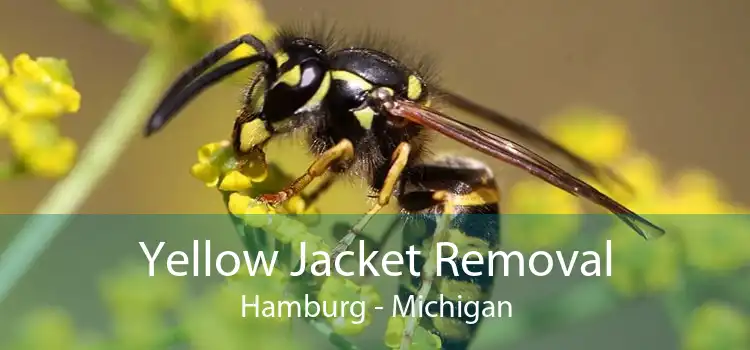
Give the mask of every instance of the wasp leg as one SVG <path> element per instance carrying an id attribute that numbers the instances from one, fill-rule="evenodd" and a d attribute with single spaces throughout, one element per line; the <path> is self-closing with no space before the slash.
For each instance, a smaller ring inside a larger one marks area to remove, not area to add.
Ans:
<path id="1" fill-rule="evenodd" d="M 330 173 L 325 178 L 320 185 L 315 188 L 308 193 L 302 194 L 302 198 L 306 204 L 306 206 L 310 206 L 314 205 L 317 200 L 328 191 L 331 187 L 338 179 L 339 175 Z"/>
<path id="2" fill-rule="evenodd" d="M 392 157 L 392 162 L 387 174 L 381 190 L 379 191 L 377 202 L 371 208 L 349 231 L 337 244 L 332 251 L 332 259 L 334 259 L 351 245 L 356 238 L 363 230 L 372 217 L 382 210 L 388 204 L 400 177 L 407 164 L 411 150 L 411 146 L 407 143 L 401 143 L 396 149 Z"/>
<path id="3" fill-rule="evenodd" d="M 477 309 L 492 291 L 494 280 L 490 273 L 493 263 L 488 256 L 489 250 L 496 250 L 500 243 L 500 194 L 491 171 L 483 164 L 477 161 L 461 157 L 446 157 L 427 164 L 411 166 L 402 178 L 398 199 L 405 219 L 402 248 L 405 252 L 410 246 L 427 252 L 427 256 L 415 255 L 414 265 L 423 267 L 419 276 L 412 276 L 407 271 L 399 284 L 399 299 L 411 309 L 406 311 L 408 318 L 402 337 L 401 349 L 409 349 L 418 325 L 439 336 L 442 341 L 442 349 L 463 350 L 468 348 L 481 322 L 481 315 L 475 319 L 470 314 L 480 315 Z M 476 263 L 476 252 L 483 256 L 482 262 L 467 268 L 461 262 L 468 253 L 473 254 L 468 258 Z M 450 243 L 438 251 L 438 243 Z M 437 253 L 442 257 L 438 266 Z M 447 262 L 446 257 L 455 257 Z M 478 305 L 466 304 L 473 301 Z"/>
<path id="4" fill-rule="evenodd" d="M 309 167 L 306 174 L 298 178 L 283 190 L 276 193 L 262 195 L 261 200 L 271 205 L 277 205 L 300 193 L 315 179 L 323 175 L 337 162 L 347 162 L 353 159 L 354 155 L 354 149 L 352 144 L 348 139 L 344 139 L 320 155 Z"/>

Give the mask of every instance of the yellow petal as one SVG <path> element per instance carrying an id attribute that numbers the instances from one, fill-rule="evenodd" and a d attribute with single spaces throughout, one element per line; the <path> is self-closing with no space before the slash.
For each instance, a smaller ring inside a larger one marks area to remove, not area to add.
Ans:
<path id="1" fill-rule="evenodd" d="M 63 113 L 76 111 L 80 102 L 80 96 L 77 96 L 77 92 L 66 91 L 62 96 L 56 95 L 52 87 L 52 83 L 39 81 L 26 77 L 18 76 L 14 75 L 7 79 L 4 85 L 4 90 L 7 101 L 11 105 L 20 113 L 25 115 L 37 117 L 52 118 L 59 116 Z"/>
<path id="2" fill-rule="evenodd" d="M 29 170 L 36 175 L 43 177 L 48 177 L 52 178 L 66 175 L 73 166 L 75 162 L 77 153 L 77 145 L 72 139 L 68 138 L 59 139 L 59 143 L 53 147 L 47 147 L 39 148 L 26 156 L 23 160 Z"/>
<path id="3" fill-rule="evenodd" d="M 27 78 L 41 82 L 47 82 L 52 81 L 52 77 L 36 62 L 26 53 L 22 53 L 15 57 L 12 63 L 14 74 L 20 77 Z"/>
<path id="4" fill-rule="evenodd" d="M 231 213 L 238 216 L 244 215 L 250 205 L 252 200 L 249 196 L 238 193 L 232 193 L 229 198 L 228 204 L 228 208 Z"/>
<path id="5" fill-rule="evenodd" d="M 684 336 L 685 350 L 718 349 L 747 349 L 750 345 L 750 322 L 745 314 L 744 316 L 737 308 L 725 303 L 716 301 L 709 301 L 694 311 L 689 320 L 688 328 L 683 332 Z"/>
<path id="6" fill-rule="evenodd" d="M 266 19 L 266 15 L 261 3 L 257 1 L 233 0 L 227 0 L 225 5 L 221 10 L 221 26 L 223 33 L 219 39 L 222 42 L 230 38 L 235 38 L 246 33 L 252 33 L 263 41 L 267 41 L 271 39 L 276 31 L 276 28 Z M 238 58 L 255 53 L 248 45 L 241 45 L 229 54 L 229 58 Z"/>
<path id="7" fill-rule="evenodd" d="M 221 149 L 225 148 L 229 144 L 222 142 L 213 142 L 204 145 L 199 148 L 197 153 L 197 157 L 199 162 L 211 162 L 215 156 Z"/>
<path id="8" fill-rule="evenodd" d="M 225 191 L 241 191 L 250 188 L 251 184 L 250 178 L 249 178 L 238 171 L 232 170 L 224 176 L 218 188 Z"/>
<path id="9" fill-rule="evenodd" d="M 306 206 L 305 200 L 298 196 L 294 196 L 285 202 L 283 205 L 286 211 L 291 214 L 299 214 L 304 213 Z"/>
<path id="10" fill-rule="evenodd" d="M 24 339 L 30 349 L 70 349 L 75 347 L 76 337 L 74 323 L 71 317 L 66 313 L 56 309 L 46 309 L 46 308 L 34 312 L 25 320 Z"/>
<path id="11" fill-rule="evenodd" d="M 10 72 L 10 68 L 8 62 L 5 57 L 1 54 L 0 55 L 0 85 L 4 83 L 5 79 L 9 76 Z"/>
<path id="12" fill-rule="evenodd" d="M 512 186 L 508 194 L 508 213 L 531 214 L 574 214 L 580 212 L 580 204 L 577 198 L 566 192 L 544 182 L 536 180 L 524 180 Z"/>
<path id="13" fill-rule="evenodd" d="M 214 19 L 226 5 L 227 1 L 225 0 L 169 0 L 170 6 L 178 13 L 187 19 L 191 21 L 206 22 Z"/>
<path id="14" fill-rule="evenodd" d="M 210 187 L 216 186 L 219 176 L 219 170 L 215 167 L 209 164 L 205 163 L 196 163 L 191 167 L 190 172 L 194 177 L 203 182 Z"/>
<path id="15" fill-rule="evenodd" d="M 568 111 L 552 118 L 546 129 L 551 136 L 576 153 L 589 160 L 599 163 L 610 163 L 624 154 L 629 146 L 630 138 L 628 127 L 621 118 L 604 112 L 581 108 Z"/>
<path id="16" fill-rule="evenodd" d="M 0 136 L 4 136 L 8 131 L 10 127 L 11 118 L 12 116 L 12 112 L 9 107 L 4 100 L 0 99 Z"/>
<path id="17" fill-rule="evenodd" d="M 728 207 L 720 200 L 720 194 L 721 190 L 717 180 L 711 175 L 703 171 L 697 170 L 692 170 L 684 173 L 679 176 L 673 189 L 674 195 L 672 201 L 673 213 L 690 214 L 710 214 L 721 213 Z"/>
<path id="18" fill-rule="evenodd" d="M 61 105 L 64 113 L 74 113 L 79 111 L 81 103 L 81 97 L 80 93 L 71 86 L 59 83 L 55 83 L 51 85 L 51 89 L 55 97 Z"/>
<path id="19" fill-rule="evenodd" d="M 9 125 L 9 137 L 11 146 L 15 153 L 23 157 L 30 153 L 35 152 L 37 149 L 53 147 L 58 144 L 60 138 L 59 131 L 56 125 L 47 120 L 13 119 Z"/>

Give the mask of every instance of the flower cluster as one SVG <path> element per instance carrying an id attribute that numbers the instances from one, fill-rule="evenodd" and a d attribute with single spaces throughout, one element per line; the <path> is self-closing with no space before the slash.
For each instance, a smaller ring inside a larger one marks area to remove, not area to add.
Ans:
<path id="1" fill-rule="evenodd" d="M 295 254 L 300 255 L 299 247 L 301 242 L 305 242 L 307 246 L 305 260 L 313 261 L 317 258 L 311 255 L 315 252 L 331 252 L 331 248 L 322 237 L 309 231 L 310 223 L 316 221 L 310 218 L 319 215 L 314 207 L 309 205 L 299 196 L 295 196 L 284 202 L 280 208 L 272 207 L 255 199 L 256 195 L 281 187 L 267 184 L 282 176 L 278 174 L 269 174 L 269 168 L 261 151 L 245 155 L 240 160 L 236 159 L 228 142 L 217 142 L 204 145 L 198 150 L 198 162 L 191 167 L 191 174 L 209 187 L 216 188 L 228 194 L 227 207 L 231 214 L 241 219 L 246 226 L 258 229 L 254 234 L 267 234 L 280 244 L 290 244 Z M 371 324 L 373 309 L 382 303 L 380 297 L 371 285 L 360 285 L 348 279 L 333 276 L 331 277 L 318 277 L 316 283 L 319 287 L 317 297 L 319 302 L 364 301 L 367 306 L 364 322 L 347 317 L 327 319 L 332 331 L 341 336 L 350 336 L 360 334 Z M 418 349 L 440 349 L 440 339 L 419 326 L 413 345 Z M 394 332 L 403 332 L 403 322 L 390 321 L 385 339 L 387 344 L 393 343 Z M 295 282 L 285 278 L 276 280 L 276 284 L 284 287 L 277 289 L 277 295 L 283 295 L 284 291 L 292 290 Z"/>
<path id="2" fill-rule="evenodd" d="M 24 174 L 49 178 L 54 178 L 66 175 L 76 160 L 77 145 L 71 138 L 61 135 L 58 122 L 61 115 L 78 112 L 82 98 L 75 88 L 72 76 L 64 60 L 46 57 L 33 58 L 24 53 L 16 56 L 10 63 L 0 54 L 0 85 L 4 98 L 0 98 L 0 136 L 7 139 L 13 152 L 11 159 L 0 160 L 0 178 L 8 178 Z"/>

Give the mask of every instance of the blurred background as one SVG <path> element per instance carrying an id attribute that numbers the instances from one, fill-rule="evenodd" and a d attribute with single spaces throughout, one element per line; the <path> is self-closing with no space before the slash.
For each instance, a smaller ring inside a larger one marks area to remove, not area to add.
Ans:
<path id="1" fill-rule="evenodd" d="M 478 102 L 537 125 L 569 109 L 582 106 L 602 110 L 626 121 L 636 147 L 657 160 L 666 179 L 684 169 L 701 169 L 713 175 L 721 185 L 726 202 L 750 204 L 750 164 L 747 160 L 750 99 L 750 42 L 749 1 L 735 0 L 717 2 L 664 0 L 602 1 L 507 0 L 479 2 L 410 0 L 406 1 L 277 0 L 260 2 L 268 21 L 277 24 L 295 23 L 315 16 L 331 19 L 348 34 L 370 29 L 413 44 L 414 53 L 424 52 L 435 59 L 442 84 Z M 94 214 L 224 213 L 217 191 L 202 187 L 187 171 L 195 159 L 195 149 L 206 143 L 227 138 L 239 103 L 242 81 L 233 81 L 210 90 L 192 104 L 163 132 L 147 141 L 137 135 L 78 212 Z M 66 59 L 82 97 L 80 111 L 60 119 L 61 132 L 75 139 L 81 150 L 117 100 L 148 48 L 86 20 L 52 1 L 0 1 L 0 52 L 9 60 L 21 53 Z M 678 348 L 677 341 L 668 324 L 644 302 L 584 325 L 512 347 L 516 349 L 577 348 L 630 348 L 648 334 L 648 348 Z M 25 312 L 41 304 L 87 306 L 78 298 L 93 289 L 84 283 L 58 291 L 47 282 L 58 271 L 54 267 L 82 254 L 87 256 L 86 274 L 100 274 L 98 260 L 117 260 L 116 251 L 94 246 L 77 246 L 54 243 L 47 253 L 59 259 L 34 268 L 0 309 L 1 334 Z M 57 181 L 21 178 L 0 182 L 0 214 L 30 214 Z M 318 206 L 325 213 L 360 213 L 367 209 L 366 201 L 332 199 L 365 195 L 360 184 L 337 184 Z M 289 143 L 274 145 L 267 155 L 293 174 L 304 170 L 310 159 L 301 148 Z M 524 174 L 497 163 L 500 186 L 506 188 Z M 454 150 L 488 160 L 450 141 L 436 140 L 434 150 Z M 15 232 L 1 228 L 0 247 L 5 247 Z M 283 147 L 296 147 L 300 152 L 280 152 Z M 178 70 L 187 62 L 175 61 L 173 69 Z M 472 116 L 464 119 L 485 126 Z M 609 331 L 590 331 L 598 326 Z"/>

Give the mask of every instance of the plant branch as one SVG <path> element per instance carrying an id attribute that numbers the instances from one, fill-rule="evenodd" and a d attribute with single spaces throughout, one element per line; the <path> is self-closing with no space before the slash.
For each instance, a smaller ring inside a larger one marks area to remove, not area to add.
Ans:
<path id="1" fill-rule="evenodd" d="M 79 160 L 68 176 L 59 182 L 36 209 L 33 215 L 0 257 L 0 302 L 4 301 L 10 291 L 57 235 L 63 230 L 69 219 L 81 206 L 116 162 L 131 140 L 139 131 L 148 110 L 169 78 L 173 63 L 168 52 L 152 51 L 143 59 L 122 95 L 108 116 L 96 131 L 81 155 Z"/>
<path id="2" fill-rule="evenodd" d="M 340 350 L 359 350 L 358 347 L 349 341 L 344 337 L 334 332 L 332 328 L 326 323 L 318 318 L 310 317 L 305 317 L 304 321 L 313 328 L 327 338 L 330 343 Z M 245 226 L 241 219 L 236 218 L 231 214 L 229 214 L 235 229 L 242 241 L 246 249 L 256 252 L 265 248 L 263 244 L 254 239 L 249 240 L 246 238 L 249 233 L 255 237 L 269 234 L 265 232 L 249 232 L 247 226 Z M 282 261 L 287 262 L 292 258 L 291 251 L 285 251 Z M 229 202 L 226 193 L 224 197 L 225 204 Z M 285 245 L 284 249 L 292 250 L 286 245 Z"/>

